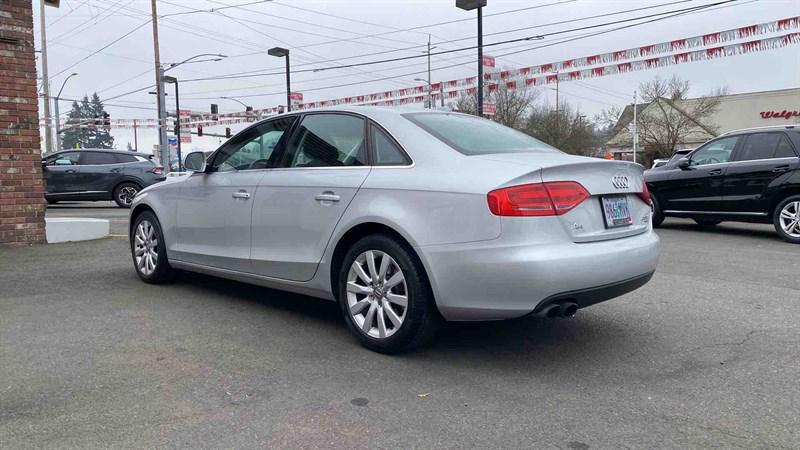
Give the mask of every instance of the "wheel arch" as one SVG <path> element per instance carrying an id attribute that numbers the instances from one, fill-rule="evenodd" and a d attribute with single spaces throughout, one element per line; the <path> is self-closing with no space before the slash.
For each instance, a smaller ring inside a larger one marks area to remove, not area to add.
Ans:
<path id="1" fill-rule="evenodd" d="M 158 217 L 152 207 L 145 203 L 140 203 L 134 207 L 131 211 L 129 216 L 128 233 L 129 236 L 132 236 L 134 223 L 137 216 L 146 211 L 150 212 Z"/>
<path id="2" fill-rule="evenodd" d="M 415 258 L 423 269 L 423 273 L 430 287 L 433 290 L 428 268 L 410 239 L 390 225 L 374 221 L 369 221 L 353 225 L 339 237 L 332 252 L 329 266 L 330 288 L 334 298 L 338 298 L 338 285 L 339 269 L 349 248 L 360 239 L 366 236 L 374 234 L 382 234 L 395 238 L 407 246 L 413 258 Z"/>
<path id="3" fill-rule="evenodd" d="M 790 197 L 796 196 L 800 195 L 800 185 L 790 185 L 792 186 L 787 186 L 781 189 L 773 195 L 770 201 L 768 211 L 765 211 L 769 214 L 769 218 L 772 219 L 776 211 L 776 208 L 785 200 Z"/>

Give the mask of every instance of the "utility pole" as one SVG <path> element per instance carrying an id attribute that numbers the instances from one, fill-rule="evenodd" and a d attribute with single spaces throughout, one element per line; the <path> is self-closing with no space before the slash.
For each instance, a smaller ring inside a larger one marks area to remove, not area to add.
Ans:
<path id="1" fill-rule="evenodd" d="M 428 35 L 427 50 L 427 72 L 428 94 L 428 100 L 427 104 L 428 108 L 433 108 L 432 100 L 431 85 L 431 58 L 430 60 L 431 53 L 431 49 L 430 34 Z"/>
<path id="2" fill-rule="evenodd" d="M 477 101 L 478 103 L 477 108 L 478 116 L 483 117 L 483 64 L 483 45 L 482 22 L 482 6 L 477 6 L 478 50 L 478 69 L 477 92 L 478 96 Z"/>
<path id="3" fill-rule="evenodd" d="M 42 65 L 43 90 L 44 94 L 45 133 L 45 153 L 49 153 L 53 151 L 52 142 L 52 129 L 50 103 L 50 93 L 49 82 L 48 61 L 47 50 L 46 31 L 45 8 L 45 0 L 40 0 L 40 21 L 41 43 Z"/>
<path id="4" fill-rule="evenodd" d="M 163 77 L 163 69 L 160 62 L 160 58 L 157 16 L 157 0 L 151 0 L 151 10 L 153 29 L 154 57 L 158 115 L 159 151 L 159 157 L 161 164 L 164 168 L 165 173 L 169 172 L 169 148 L 167 143 L 166 128 L 165 89 Z"/>
<path id="5" fill-rule="evenodd" d="M 439 89 L 441 106 L 443 109 L 445 105 L 444 100 L 444 95 L 443 82 L 439 82 L 440 87 Z"/>
<path id="6" fill-rule="evenodd" d="M 560 123 L 560 119 L 559 108 L 560 108 L 559 101 L 559 74 L 560 73 L 556 72 L 556 110 L 555 108 L 556 116 L 556 130 L 560 133 L 559 127 Z"/>
<path id="7" fill-rule="evenodd" d="M 135 151 L 139 152 L 138 145 L 138 131 L 137 133 L 138 127 L 137 120 L 135 119 L 133 120 L 134 140 L 134 147 Z"/>
<path id="8" fill-rule="evenodd" d="M 638 138 L 637 127 L 637 91 L 634 89 L 633 106 L 633 162 L 636 163 L 636 158 Z"/>

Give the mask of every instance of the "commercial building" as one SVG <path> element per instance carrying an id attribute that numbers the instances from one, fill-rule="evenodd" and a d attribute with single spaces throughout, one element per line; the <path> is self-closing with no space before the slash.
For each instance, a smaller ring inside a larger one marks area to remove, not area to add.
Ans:
<path id="1" fill-rule="evenodd" d="M 704 100 L 700 98 L 672 101 L 667 98 L 636 105 L 640 157 L 636 157 L 639 162 L 649 162 L 652 158 L 653 146 L 648 144 L 645 134 L 660 133 L 666 135 L 680 128 L 679 136 L 673 149 L 691 148 L 696 147 L 714 137 L 732 130 L 775 125 L 800 124 L 800 88 L 788 89 L 746 93 L 721 96 L 716 109 L 708 114 L 698 115 L 692 113 L 704 109 L 697 106 Z M 606 148 L 615 159 L 631 160 L 633 155 L 632 131 L 633 115 L 633 105 L 628 105 L 614 128 L 617 132 L 606 142 Z"/>

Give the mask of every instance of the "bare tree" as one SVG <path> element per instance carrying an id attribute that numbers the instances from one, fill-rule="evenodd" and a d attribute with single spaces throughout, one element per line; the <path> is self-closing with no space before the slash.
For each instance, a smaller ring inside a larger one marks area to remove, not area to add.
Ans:
<path id="1" fill-rule="evenodd" d="M 524 131 L 542 141 L 555 147 L 572 154 L 587 155 L 593 155 L 603 142 L 603 136 L 597 132 L 593 123 L 587 120 L 585 116 L 565 102 L 561 102 L 557 114 L 551 105 L 543 103 L 533 107 L 527 119 L 527 123 Z"/>
<path id="2" fill-rule="evenodd" d="M 526 119 L 533 104 L 539 95 L 538 91 L 531 89 L 526 86 L 519 86 L 515 89 L 508 89 L 504 83 L 500 83 L 496 90 L 487 96 L 485 100 L 496 104 L 496 113 L 492 118 L 494 121 L 513 128 L 522 129 L 526 126 Z M 477 94 L 473 95 L 463 95 L 450 105 L 453 110 L 474 115 L 477 114 Z"/>
<path id="3" fill-rule="evenodd" d="M 727 91 L 724 87 L 716 89 L 707 95 L 693 99 L 688 99 L 690 83 L 675 76 L 668 80 L 656 78 L 639 86 L 643 101 L 651 104 L 637 116 L 637 132 L 643 151 L 641 155 L 645 166 L 649 166 L 654 158 L 668 158 L 680 143 L 688 142 L 694 137 L 701 140 L 716 135 L 718 128 L 709 120 L 720 106 L 720 96 L 725 95 Z"/>

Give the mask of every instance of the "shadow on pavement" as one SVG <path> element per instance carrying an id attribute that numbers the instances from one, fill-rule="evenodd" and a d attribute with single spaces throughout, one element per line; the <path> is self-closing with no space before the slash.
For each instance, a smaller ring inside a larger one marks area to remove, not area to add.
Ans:
<path id="1" fill-rule="evenodd" d="M 775 231 L 772 225 L 766 224 L 756 224 L 729 222 L 724 222 L 715 226 L 701 226 L 692 221 L 669 221 L 662 224 L 656 231 L 663 230 L 680 230 L 719 235 L 750 237 L 768 238 L 773 241 L 782 241 Z"/>
<path id="2" fill-rule="evenodd" d="M 529 317 L 510 320 L 486 322 L 450 322 L 443 324 L 436 339 L 425 348 L 395 358 L 428 360 L 433 356 L 437 362 L 427 361 L 437 365 L 443 362 L 463 364 L 467 362 L 480 365 L 490 361 L 502 367 L 505 363 L 515 366 L 520 364 L 519 357 L 531 357 L 524 364 L 548 361 L 547 367 L 582 364 L 611 352 L 623 354 L 634 352 L 638 346 L 636 336 L 647 332 L 634 322 L 622 325 L 607 314 L 594 314 L 598 307 L 580 311 L 573 319 L 544 319 Z M 359 347 L 355 340 L 349 335 L 337 304 L 325 300 L 198 274 L 183 272 L 177 282 L 189 284 L 198 289 L 215 293 L 232 302 L 243 301 L 263 309 L 264 313 L 269 314 L 272 309 L 295 316 L 299 323 L 311 320 L 319 323 L 313 329 L 328 336 L 316 336 L 320 340 L 349 339 L 354 347 Z M 331 333 L 331 327 L 341 327 L 341 333 Z"/>

